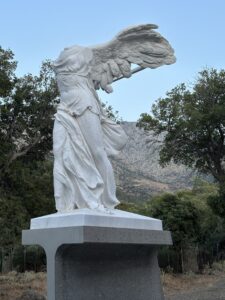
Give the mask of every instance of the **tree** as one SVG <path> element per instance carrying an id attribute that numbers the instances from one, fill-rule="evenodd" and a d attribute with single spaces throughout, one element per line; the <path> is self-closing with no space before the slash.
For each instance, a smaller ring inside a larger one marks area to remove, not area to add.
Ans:
<path id="1" fill-rule="evenodd" d="M 186 201 L 186 199 L 182 199 L 179 195 L 167 193 L 157 196 L 152 199 L 149 204 L 149 215 L 163 220 L 164 229 L 172 231 L 174 245 L 178 248 L 183 248 L 189 244 L 196 243 L 198 235 L 200 229 L 199 220 L 200 215 L 194 204 L 190 201 Z"/>
<path id="2" fill-rule="evenodd" d="M 26 155 L 26 161 L 31 160 L 43 160 L 52 147 L 52 135 L 53 115 L 55 111 L 55 104 L 58 99 L 58 93 L 50 62 L 45 62 L 42 66 L 39 76 L 33 76 L 30 74 L 18 79 L 14 75 L 13 88 L 5 97 L 2 97 L 0 106 L 1 110 L 0 115 L 0 137 L 1 141 L 0 154 L 0 169 L 2 173 L 5 176 L 11 164 L 18 159 L 23 159 Z"/>
<path id="3" fill-rule="evenodd" d="M 0 45 L 0 97 L 6 97 L 10 95 L 14 86 L 15 78 L 14 70 L 16 69 L 17 63 L 14 59 L 14 55 L 12 51 L 10 50 L 4 50 Z"/>
<path id="4" fill-rule="evenodd" d="M 225 133 L 225 70 L 218 71 L 214 69 L 206 69 L 199 73 L 199 76 L 191 91 L 183 83 L 168 92 L 166 98 L 160 98 L 152 107 L 152 115 L 145 113 L 141 115 L 137 125 L 147 130 L 153 130 L 154 134 L 163 134 L 163 143 L 160 152 L 160 164 L 163 166 L 172 161 L 183 164 L 189 167 L 194 168 L 203 173 L 211 174 L 220 185 L 222 193 L 225 185 L 225 145 L 224 141 Z"/>
<path id="5" fill-rule="evenodd" d="M 28 226 L 30 218 L 53 212 L 54 212 L 54 205 L 52 181 L 52 161 L 49 157 L 49 153 L 52 148 L 52 135 L 53 119 L 55 111 L 55 105 L 58 101 L 58 92 L 50 60 L 43 63 L 39 75 L 35 76 L 29 74 L 19 78 L 15 74 L 17 64 L 11 50 L 3 50 L 0 46 L 0 201 L 1 205 L 0 214 L 0 245 L 6 247 L 11 247 L 20 241 L 20 237 L 21 229 Z"/>
<path id="6" fill-rule="evenodd" d="M 190 201 L 186 201 L 185 199 L 181 199 L 177 194 L 166 193 L 161 195 L 153 197 L 149 203 L 146 203 L 145 209 L 143 211 L 144 214 L 163 220 L 163 226 L 164 230 L 170 230 L 172 235 L 173 245 L 172 249 L 168 249 L 166 256 L 169 256 L 169 267 L 172 267 L 174 271 L 179 272 L 183 272 L 188 269 L 184 265 L 185 258 L 187 257 L 186 250 L 190 247 L 194 247 L 197 243 L 198 238 L 198 234 L 200 230 L 199 217 L 200 215 L 194 204 Z M 195 265 L 195 269 L 197 269 L 197 262 Z M 160 262 L 161 260 L 161 251 L 160 254 Z"/>
<path id="7" fill-rule="evenodd" d="M 173 245 L 170 249 L 165 248 L 160 254 L 160 262 L 163 267 L 167 264 L 177 271 L 182 271 L 190 269 L 197 270 L 197 268 L 202 269 L 206 263 L 211 265 L 214 260 L 219 258 L 221 252 L 224 256 L 224 250 L 223 246 L 225 238 L 224 230 L 225 226 L 224 219 L 214 214 L 208 203 L 208 195 L 213 196 L 217 194 L 218 187 L 214 184 L 201 181 L 195 184 L 192 190 L 185 190 L 179 191 L 174 194 L 170 193 L 165 193 L 154 197 L 139 208 L 139 212 L 145 215 L 157 218 L 162 220 L 164 230 L 170 230 L 172 235 Z"/>

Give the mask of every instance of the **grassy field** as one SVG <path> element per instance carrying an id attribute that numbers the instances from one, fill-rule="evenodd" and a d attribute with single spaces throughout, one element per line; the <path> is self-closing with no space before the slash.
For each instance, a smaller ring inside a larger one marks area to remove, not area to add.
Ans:
<path id="1" fill-rule="evenodd" d="M 162 280 L 164 292 L 166 296 L 177 295 L 182 292 L 187 291 L 193 290 L 197 288 L 206 288 L 211 286 L 215 283 L 222 278 L 225 278 L 225 264 L 219 264 L 212 269 L 206 270 L 205 274 L 176 274 L 162 273 L 161 280 Z M 39 293 L 39 294 L 46 295 L 46 273 L 39 273 L 27 272 L 23 273 L 11 272 L 9 273 L 0 275 L 0 300 L 15 300 L 22 295 L 24 291 L 31 289 Z"/>

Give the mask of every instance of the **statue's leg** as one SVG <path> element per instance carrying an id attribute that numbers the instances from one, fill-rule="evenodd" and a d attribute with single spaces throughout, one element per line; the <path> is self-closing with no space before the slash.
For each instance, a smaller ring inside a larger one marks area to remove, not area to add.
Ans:
<path id="1" fill-rule="evenodd" d="M 105 207 L 112 208 L 120 202 L 116 198 L 116 188 L 114 176 L 112 167 L 110 162 L 105 151 L 103 141 L 103 135 L 100 121 L 99 116 L 95 114 L 88 110 L 86 110 L 84 114 L 78 117 L 77 118 L 78 123 L 81 131 L 91 152 L 97 168 L 101 176 L 104 183 L 104 191 L 101 199 L 102 203 Z"/>
<path id="2" fill-rule="evenodd" d="M 53 136 L 53 143 L 54 163 L 54 167 L 53 171 L 54 175 L 54 194 L 56 205 L 56 210 L 61 212 L 66 211 L 73 209 L 74 205 L 73 200 L 70 189 L 69 190 L 67 182 L 69 179 L 66 175 L 66 171 L 64 167 L 63 158 L 63 151 L 66 140 L 67 134 L 65 129 L 61 124 L 61 123 L 56 120 L 54 125 Z"/>

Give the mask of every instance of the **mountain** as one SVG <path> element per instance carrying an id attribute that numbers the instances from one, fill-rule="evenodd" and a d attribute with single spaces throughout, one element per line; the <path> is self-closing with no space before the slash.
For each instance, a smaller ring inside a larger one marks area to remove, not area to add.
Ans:
<path id="1" fill-rule="evenodd" d="M 163 136 L 159 137 L 154 136 L 152 132 L 146 132 L 142 129 L 137 128 L 135 122 L 123 122 L 122 125 L 129 138 L 128 142 L 117 158 L 111 159 L 116 179 L 118 198 L 124 201 L 130 201 L 135 202 L 149 199 L 155 194 L 168 191 L 168 192 L 186 188 L 191 188 L 194 179 L 197 174 L 192 170 L 182 165 L 170 164 L 164 168 L 161 167 L 158 162 L 159 158 L 159 154 L 160 144 Z"/>

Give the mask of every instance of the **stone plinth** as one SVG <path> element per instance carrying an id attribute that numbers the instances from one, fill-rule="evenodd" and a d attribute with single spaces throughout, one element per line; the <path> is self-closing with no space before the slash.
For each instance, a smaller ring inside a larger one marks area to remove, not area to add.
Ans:
<path id="1" fill-rule="evenodd" d="M 94 211 L 90 209 L 85 208 L 75 210 L 69 213 L 57 213 L 36 218 L 31 220 L 30 229 L 35 229 L 58 228 L 66 227 L 87 226 L 101 227 L 118 228 L 128 228 L 141 229 L 162 230 L 162 224 L 161 220 L 156 219 L 144 216 L 115 209 L 111 210 L 107 212 Z"/>
<path id="2" fill-rule="evenodd" d="M 160 281 L 160 275 L 157 258 L 158 247 L 161 245 L 168 245 L 172 244 L 170 233 L 161 229 L 161 221 L 133 214 L 126 213 L 118 211 L 110 215 L 112 227 L 104 217 L 108 214 L 100 213 L 95 213 L 81 210 L 76 212 L 71 218 L 74 218 L 74 227 L 71 219 L 67 222 L 71 225 L 67 227 L 55 227 L 60 219 L 64 225 L 66 221 L 63 222 L 63 215 L 54 214 L 49 216 L 49 223 L 47 220 L 48 216 L 31 220 L 31 228 L 41 227 L 42 228 L 23 231 L 23 244 L 38 244 L 46 250 L 47 260 L 48 300 L 96 300 L 100 299 L 105 300 L 123 300 L 127 299 L 136 300 L 160 300 L 164 299 Z M 134 220 L 138 220 L 136 229 Z M 57 218 L 53 220 L 50 218 Z"/>

